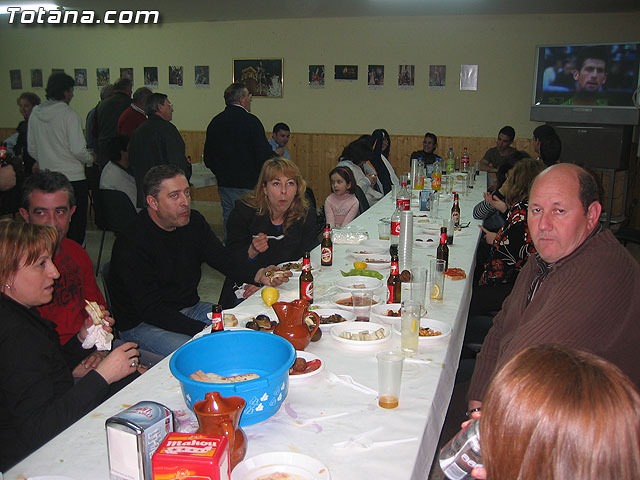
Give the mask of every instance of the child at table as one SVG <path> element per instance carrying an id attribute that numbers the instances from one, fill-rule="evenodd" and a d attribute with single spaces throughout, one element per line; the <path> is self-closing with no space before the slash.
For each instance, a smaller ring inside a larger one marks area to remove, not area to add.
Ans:
<path id="1" fill-rule="evenodd" d="M 326 198 L 325 203 L 325 209 L 326 221 L 330 224 L 332 228 L 346 225 L 352 221 L 358 215 L 359 207 L 359 202 L 355 195 L 356 182 L 350 169 L 347 167 L 338 166 L 331 171 L 329 175 L 333 193 Z"/>

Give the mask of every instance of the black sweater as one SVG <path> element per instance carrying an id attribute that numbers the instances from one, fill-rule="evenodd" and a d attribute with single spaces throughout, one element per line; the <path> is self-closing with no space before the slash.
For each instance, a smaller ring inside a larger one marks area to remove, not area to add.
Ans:
<path id="1" fill-rule="evenodd" d="M 236 280 L 244 282 L 252 282 L 259 267 L 247 261 L 247 255 L 236 255 L 223 246 L 200 213 L 192 209 L 189 224 L 170 232 L 157 227 L 146 210 L 139 213 L 135 222 L 124 232 L 117 236 L 113 249 L 108 284 L 114 317 L 120 330 L 128 330 L 143 322 L 173 332 L 194 335 L 202 330 L 203 324 L 180 313 L 181 309 L 195 305 L 199 300 L 197 289 L 201 276 L 201 266 L 203 262 Z"/>
<path id="2" fill-rule="evenodd" d="M 85 354 L 76 335 L 61 348 L 54 323 L 42 318 L 35 308 L 29 309 L 15 302 L 4 294 L 0 294 L 0 362 L 0 412 L 0 471 L 4 471 L 49 440 L 100 404 L 108 396 L 109 386 L 101 375 L 92 370 L 75 385 L 68 364 L 74 364 L 73 358 L 79 359 Z"/>

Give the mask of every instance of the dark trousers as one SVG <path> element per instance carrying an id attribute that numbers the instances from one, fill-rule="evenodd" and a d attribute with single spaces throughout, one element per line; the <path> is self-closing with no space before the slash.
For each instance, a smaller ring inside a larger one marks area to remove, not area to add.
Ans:
<path id="1" fill-rule="evenodd" d="M 76 210 L 71 219 L 71 220 L 67 237 L 82 245 L 84 244 L 87 223 L 88 203 L 88 180 L 83 180 L 71 182 L 74 193 L 76 206 Z"/>

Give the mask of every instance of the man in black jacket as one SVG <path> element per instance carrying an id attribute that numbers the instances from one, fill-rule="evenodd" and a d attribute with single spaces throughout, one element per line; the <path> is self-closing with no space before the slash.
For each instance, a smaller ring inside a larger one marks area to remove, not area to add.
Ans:
<path id="1" fill-rule="evenodd" d="M 267 141 L 264 127 L 258 118 L 250 113 L 252 97 L 244 83 L 236 82 L 227 87 L 224 93 L 226 109 L 213 118 L 207 129 L 204 151 L 204 162 L 216 176 L 218 189 L 223 210 L 223 224 L 226 240 L 226 222 L 236 200 L 255 187 L 264 162 L 276 155 Z"/>

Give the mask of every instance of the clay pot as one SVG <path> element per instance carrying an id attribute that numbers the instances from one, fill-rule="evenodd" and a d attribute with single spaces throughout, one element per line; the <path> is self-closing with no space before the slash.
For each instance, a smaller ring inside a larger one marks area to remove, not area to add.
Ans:
<path id="1" fill-rule="evenodd" d="M 312 337 L 318 329 L 320 324 L 319 316 L 316 313 L 308 311 L 309 303 L 303 300 L 295 300 L 291 302 L 277 302 L 272 305 L 280 323 L 274 328 L 274 334 L 281 336 L 290 342 L 296 350 L 304 350 L 308 345 Z M 310 331 L 304 320 L 308 316 L 312 316 L 315 320 L 316 325 L 314 329 Z"/>

